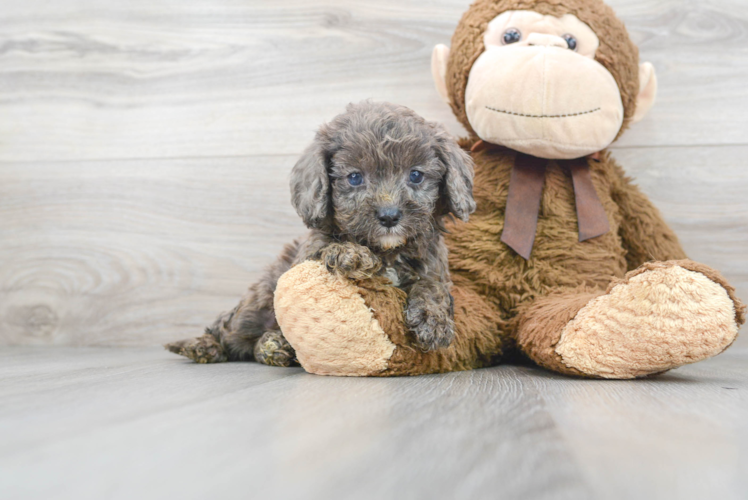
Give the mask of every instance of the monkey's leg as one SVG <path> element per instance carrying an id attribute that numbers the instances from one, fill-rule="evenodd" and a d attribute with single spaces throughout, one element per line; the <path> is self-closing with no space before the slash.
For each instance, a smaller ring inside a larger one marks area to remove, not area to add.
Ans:
<path id="1" fill-rule="evenodd" d="M 502 321 L 492 306 L 478 294 L 456 284 L 453 288 L 456 337 L 449 347 L 425 352 L 415 346 L 415 337 L 405 324 L 406 292 L 387 284 L 387 279 L 376 277 L 355 281 L 331 274 L 321 262 L 308 261 L 294 267 L 279 280 L 275 298 L 277 318 L 287 339 L 293 346 L 301 364 L 308 372 L 323 375 L 354 376 L 386 376 L 413 375 L 464 370 L 490 365 L 496 362 L 502 351 L 504 339 Z"/>
<path id="2" fill-rule="evenodd" d="M 563 291 L 541 298 L 520 312 L 517 334 L 517 341 L 521 349 L 540 366 L 565 374 L 600 378 L 627 379 L 652 375 L 717 355 L 732 344 L 745 317 L 745 308 L 734 293 L 734 289 L 715 271 L 703 265 L 686 260 L 648 263 L 627 274 L 624 279 L 612 281 L 607 291 Z"/>
<path id="3" fill-rule="evenodd" d="M 257 361 L 278 366 L 290 366 L 295 363 L 292 350 L 280 333 L 280 329 L 275 318 L 273 296 L 278 278 L 290 268 L 298 250 L 298 243 L 286 246 L 278 259 L 268 267 L 259 281 L 251 286 L 241 301 L 231 312 L 222 314 L 206 332 L 203 336 L 193 339 L 188 339 L 165 345 L 166 349 L 194 360 L 200 363 L 212 363 L 228 361 L 250 361 L 255 359 L 255 348 L 260 338 L 267 332 L 270 338 L 275 338 L 278 344 L 277 355 L 273 355 L 268 344 Z"/>

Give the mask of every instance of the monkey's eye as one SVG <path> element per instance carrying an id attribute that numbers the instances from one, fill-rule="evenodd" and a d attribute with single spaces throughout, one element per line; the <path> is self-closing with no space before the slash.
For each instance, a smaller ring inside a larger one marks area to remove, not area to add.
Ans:
<path id="1" fill-rule="evenodd" d="M 424 174 L 420 171 L 416 170 L 412 170 L 410 173 L 409 178 L 410 182 L 414 184 L 418 184 L 422 183 L 424 178 Z"/>
<path id="2" fill-rule="evenodd" d="M 351 186 L 358 186 L 362 184 L 364 179 L 362 174 L 358 172 L 350 173 L 347 177 L 348 181 Z"/>
<path id="3" fill-rule="evenodd" d="M 509 44 L 516 43 L 520 41 L 522 37 L 521 33 L 518 29 L 514 28 L 509 28 L 504 32 L 503 36 L 503 40 L 504 44 Z"/>
<path id="4" fill-rule="evenodd" d="M 567 45 L 570 50 L 575 51 L 577 47 L 577 41 L 576 39 L 573 35 L 569 34 L 565 34 L 567 35 L 563 35 L 564 40 L 566 41 Z"/>

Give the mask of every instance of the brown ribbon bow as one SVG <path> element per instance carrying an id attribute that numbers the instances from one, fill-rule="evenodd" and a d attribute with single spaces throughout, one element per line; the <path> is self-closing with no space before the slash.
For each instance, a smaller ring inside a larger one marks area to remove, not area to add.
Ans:
<path id="1" fill-rule="evenodd" d="M 535 238 L 546 169 L 549 160 L 538 158 L 518 152 L 511 174 L 504 226 L 501 240 L 526 260 L 530 258 Z M 610 229 L 607 216 L 594 188 L 589 167 L 589 161 L 587 157 L 567 161 L 571 174 L 574 189 L 579 232 L 579 241 L 582 242 L 606 234 Z M 474 153 L 492 146 L 480 141 L 471 148 Z M 599 153 L 591 156 L 593 160 L 599 160 Z"/>

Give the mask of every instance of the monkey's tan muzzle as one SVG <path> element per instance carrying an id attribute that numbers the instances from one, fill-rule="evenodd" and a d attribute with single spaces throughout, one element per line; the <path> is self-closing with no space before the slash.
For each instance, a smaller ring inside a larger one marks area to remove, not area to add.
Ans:
<path id="1" fill-rule="evenodd" d="M 571 159 L 586 156 L 608 147 L 615 139 L 623 123 L 624 110 L 616 80 L 604 67 L 593 59 L 581 55 L 550 42 L 557 37 L 540 38 L 502 47 L 490 47 L 477 59 L 471 70 L 466 91 L 466 111 L 470 124 L 480 138 L 487 142 L 502 145 L 533 156 L 550 159 Z"/>

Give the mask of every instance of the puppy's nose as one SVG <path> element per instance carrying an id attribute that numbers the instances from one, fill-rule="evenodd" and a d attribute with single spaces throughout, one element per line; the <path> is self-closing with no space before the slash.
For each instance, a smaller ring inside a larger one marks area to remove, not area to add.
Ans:
<path id="1" fill-rule="evenodd" d="M 396 226 L 399 222 L 402 216 L 402 213 L 399 208 L 395 207 L 386 207 L 378 209 L 376 215 L 382 226 L 389 228 Z"/>

